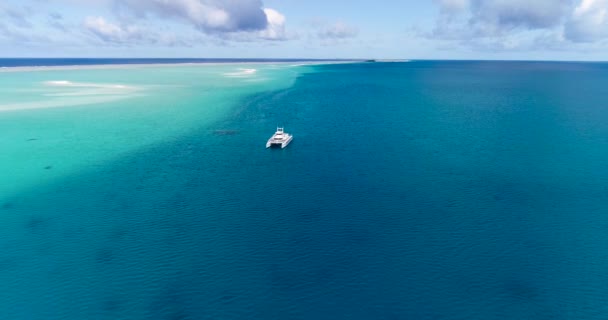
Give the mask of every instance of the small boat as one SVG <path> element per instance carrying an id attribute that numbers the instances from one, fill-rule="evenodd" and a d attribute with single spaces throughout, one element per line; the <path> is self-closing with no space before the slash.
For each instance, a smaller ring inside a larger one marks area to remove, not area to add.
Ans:
<path id="1" fill-rule="evenodd" d="M 274 147 L 277 146 L 275 147 L 281 146 L 279 147 L 284 148 L 292 141 L 293 137 L 293 136 L 289 134 L 284 132 L 284 128 L 282 127 L 277 127 L 277 130 L 269 140 L 267 141 L 266 148 Z"/>

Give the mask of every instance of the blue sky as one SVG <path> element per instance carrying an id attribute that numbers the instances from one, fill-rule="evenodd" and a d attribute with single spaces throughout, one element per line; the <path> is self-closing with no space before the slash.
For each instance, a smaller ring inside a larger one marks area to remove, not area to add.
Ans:
<path id="1" fill-rule="evenodd" d="M 0 57 L 254 57 L 283 58 L 391 58 L 414 59 L 522 59 L 545 60 L 606 60 L 608 56 L 608 0 L 436 0 L 432 1 L 396 0 L 379 1 L 311 0 L 0 0 Z"/>

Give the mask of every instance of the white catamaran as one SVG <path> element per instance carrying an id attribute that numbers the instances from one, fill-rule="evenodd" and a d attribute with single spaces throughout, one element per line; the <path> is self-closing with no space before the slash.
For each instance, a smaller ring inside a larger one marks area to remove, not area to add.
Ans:
<path id="1" fill-rule="evenodd" d="M 279 147 L 284 148 L 292 141 L 293 137 L 293 136 L 289 134 L 284 132 L 284 128 L 282 127 L 277 127 L 277 130 L 269 140 L 267 141 L 266 148 L 269 148 L 275 146 L 281 146 Z"/>

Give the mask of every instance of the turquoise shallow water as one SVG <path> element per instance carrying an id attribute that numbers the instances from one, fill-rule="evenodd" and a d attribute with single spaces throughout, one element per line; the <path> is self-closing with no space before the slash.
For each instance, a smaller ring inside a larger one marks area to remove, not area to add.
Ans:
<path id="1" fill-rule="evenodd" d="M 41 182 L 53 180 L 70 173 L 105 165 L 106 161 L 126 155 L 135 150 L 179 137 L 194 129 L 201 128 L 232 112 L 232 108 L 248 95 L 266 90 L 289 87 L 304 67 L 294 67 L 288 64 L 227 64 L 221 65 L 200 65 L 144 67 L 138 66 L 116 66 L 105 69 L 84 68 L 79 70 L 60 69 L 34 72 L 0 72 L 0 120 L 2 127 L 0 149 L 8 151 L 0 154 L 0 167 L 8 169 L 3 172 L 4 178 L 11 183 L 0 185 L 0 194 L 8 195 Z M 40 173 L 37 169 L 52 166 L 52 171 Z"/>
<path id="2" fill-rule="evenodd" d="M 3 149 L 21 151 L 20 159 L 4 154 L 2 180 L 16 185 L 1 197 L 0 274 L 0 309 L 10 319 L 482 319 L 604 319 L 608 313 L 608 238 L 605 231 L 608 224 L 608 147 L 605 96 L 608 67 L 600 64 L 497 62 L 414 62 L 404 63 L 353 64 L 306 67 L 293 83 L 294 71 L 280 70 L 267 87 L 243 87 L 236 99 L 211 113 L 196 108 L 203 104 L 200 89 L 175 88 L 90 106 L 0 113 L 1 134 L 20 139 L 2 139 Z M 264 144 L 278 122 L 296 137 L 286 150 L 265 150 Z M 158 84 L 169 76 L 155 77 L 134 69 L 112 77 L 113 71 L 103 71 L 106 83 L 146 83 L 122 80 L 129 75 Z M 43 81 L 104 82 L 99 78 L 67 78 L 70 74 L 34 81 L 20 74 L 26 84 Z M 157 101 L 182 101 L 177 109 L 163 108 L 156 114 L 143 107 Z M 216 90 L 227 98 L 233 96 L 236 78 Z M 191 83 L 186 72 L 179 71 L 174 74 L 174 82 Z M 46 151 L 23 149 L 34 143 L 47 143 Z M 12 174 L 14 166 L 22 167 L 23 175 Z M 100 143 L 83 143 L 85 136 Z"/>

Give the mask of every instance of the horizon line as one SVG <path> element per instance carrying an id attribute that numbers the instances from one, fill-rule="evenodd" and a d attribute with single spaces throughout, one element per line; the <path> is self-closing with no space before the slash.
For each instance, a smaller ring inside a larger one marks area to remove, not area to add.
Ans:
<path id="1" fill-rule="evenodd" d="M 109 57 L 78 57 L 74 56 L 58 57 L 0 57 L 1 60 L 15 60 L 19 59 L 40 60 L 52 60 L 71 59 L 92 60 L 96 59 L 119 60 L 131 59 L 136 60 L 226 60 L 275 61 L 373 61 L 436 61 L 449 61 L 476 62 L 480 61 L 485 62 L 582 62 L 607 63 L 608 60 L 582 60 L 560 59 L 492 59 L 480 58 L 476 59 L 464 58 L 449 59 L 441 58 L 436 59 L 430 58 L 295 58 L 291 57 L 281 58 L 254 58 L 232 57 L 225 58 L 209 57 L 117 57 L 113 56 Z"/>

